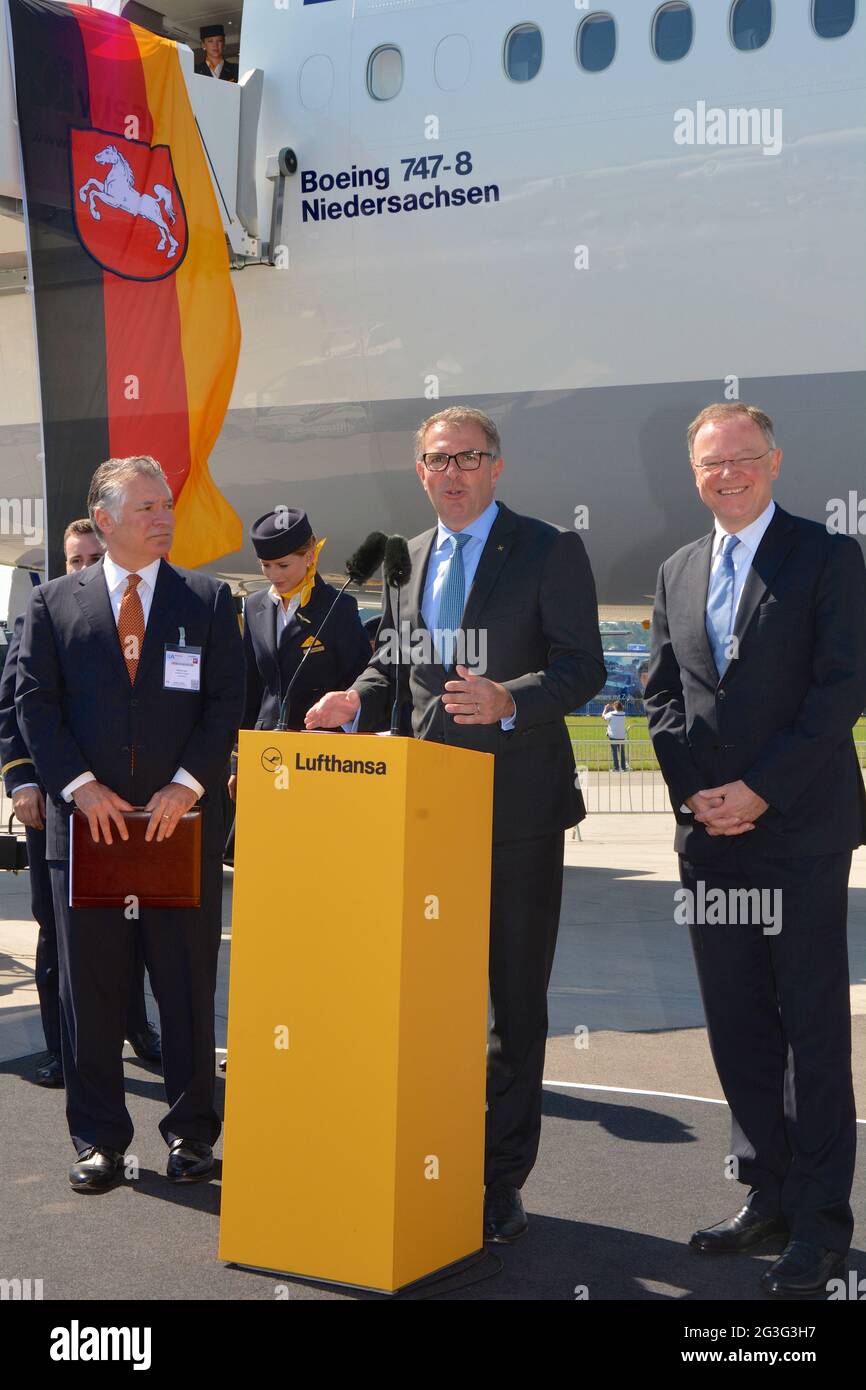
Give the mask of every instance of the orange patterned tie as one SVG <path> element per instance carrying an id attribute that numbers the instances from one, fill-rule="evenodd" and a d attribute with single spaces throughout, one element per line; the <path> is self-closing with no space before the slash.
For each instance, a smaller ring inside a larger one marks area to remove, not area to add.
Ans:
<path id="1" fill-rule="evenodd" d="M 118 621 L 118 634 L 123 655 L 126 660 L 130 681 L 134 684 L 138 667 L 145 630 L 143 607 L 137 589 L 142 576 L 131 573 L 128 577 L 128 587 L 122 596 Z"/>

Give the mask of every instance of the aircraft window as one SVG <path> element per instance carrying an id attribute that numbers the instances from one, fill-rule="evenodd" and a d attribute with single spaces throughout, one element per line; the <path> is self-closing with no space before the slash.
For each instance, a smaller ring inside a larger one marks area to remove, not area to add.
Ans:
<path id="1" fill-rule="evenodd" d="M 816 33 L 823 38 L 834 38 L 844 36 L 851 29 L 855 16 L 855 0 L 812 0 L 812 22 Z"/>
<path id="2" fill-rule="evenodd" d="M 730 24 L 731 37 L 736 48 L 740 50 L 754 50 L 763 47 L 769 38 L 772 26 L 772 0 L 736 0 L 731 9 Z"/>
<path id="3" fill-rule="evenodd" d="M 584 70 L 592 72 L 602 71 L 610 65 L 615 55 L 616 47 L 616 30 L 613 18 L 609 14 L 592 13 L 581 22 L 577 32 L 577 61 Z"/>
<path id="4" fill-rule="evenodd" d="M 463 87 L 468 80 L 471 68 L 471 51 L 469 42 L 465 36 L 460 34 L 451 34 L 442 39 L 436 49 L 434 57 L 434 75 L 437 86 L 444 91 L 455 91 Z"/>
<path id="5" fill-rule="evenodd" d="M 682 59 L 688 52 L 691 46 L 693 37 L 693 18 L 691 6 L 681 0 L 674 0 L 674 2 L 663 5 L 655 14 L 652 31 L 652 46 L 657 57 L 663 61 L 676 61 Z"/>
<path id="6" fill-rule="evenodd" d="M 391 45 L 380 47 L 373 52 L 368 62 L 367 83 L 369 93 L 375 100 L 384 101 L 394 99 L 401 89 L 403 78 L 403 59 L 399 49 Z"/>
<path id="7" fill-rule="evenodd" d="M 512 80 L 523 82 L 532 80 L 537 74 L 540 68 L 542 59 L 542 34 L 535 24 L 521 24 L 510 31 L 505 42 L 505 66 L 507 74 Z"/>

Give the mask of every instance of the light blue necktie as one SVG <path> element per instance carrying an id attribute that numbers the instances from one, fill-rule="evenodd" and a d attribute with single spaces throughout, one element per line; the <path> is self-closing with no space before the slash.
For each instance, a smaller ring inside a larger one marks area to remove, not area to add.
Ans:
<path id="1" fill-rule="evenodd" d="M 706 614 L 706 628 L 719 676 L 724 671 L 729 659 L 726 649 L 733 633 L 734 615 L 735 571 L 732 555 L 734 549 L 740 543 L 737 536 L 727 535 L 723 543 L 721 554 L 709 587 Z"/>
<path id="2" fill-rule="evenodd" d="M 461 624 L 465 601 L 465 576 L 462 550 L 471 538 L 467 533 L 452 536 L 453 550 L 446 570 L 440 597 L 437 625 L 437 638 L 440 645 L 443 666 L 447 671 L 452 667 L 457 635 Z"/>

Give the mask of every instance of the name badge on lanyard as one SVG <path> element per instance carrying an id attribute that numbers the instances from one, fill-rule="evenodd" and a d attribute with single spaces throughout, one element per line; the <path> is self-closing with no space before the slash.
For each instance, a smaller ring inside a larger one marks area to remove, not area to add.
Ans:
<path id="1" fill-rule="evenodd" d="M 180 627 L 179 632 L 179 642 L 175 644 L 166 644 L 164 650 L 164 689 L 196 692 L 200 690 L 202 648 L 186 644 L 184 628 Z"/>

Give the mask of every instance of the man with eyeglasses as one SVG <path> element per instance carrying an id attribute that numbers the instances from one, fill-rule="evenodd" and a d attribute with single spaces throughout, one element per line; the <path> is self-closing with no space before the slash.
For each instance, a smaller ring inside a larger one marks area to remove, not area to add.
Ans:
<path id="1" fill-rule="evenodd" d="M 519 1193 L 536 1159 L 541 1127 L 541 1089 L 547 1029 L 547 989 L 557 935 L 563 875 L 564 831 L 585 816 L 564 716 L 596 695 L 605 679 L 593 578 L 581 537 L 534 518 L 517 515 L 493 497 L 504 466 L 497 427 L 483 412 L 460 406 L 440 411 L 424 422 L 416 435 L 416 474 L 438 516 L 438 525 L 408 543 L 413 575 L 400 600 L 400 614 L 409 616 L 413 637 L 420 629 L 433 643 L 418 644 L 423 657 L 408 668 L 408 687 L 414 736 L 492 753 L 495 758 L 490 958 L 490 985 L 494 1019 L 489 1045 L 484 1227 L 485 1240 L 510 1243 L 524 1233 L 527 1223 Z M 307 728 L 329 728 L 346 725 L 365 732 L 386 727 L 394 695 L 388 636 L 394 630 L 395 594 L 387 589 L 376 655 L 349 691 L 327 693 L 307 714 Z M 473 634 L 483 639 L 473 649 L 487 648 L 484 675 L 470 671 L 467 656 Z"/>
<path id="2" fill-rule="evenodd" d="M 652 654 L 645 702 L 652 739 L 677 818 L 675 842 L 712 1053 L 731 1112 L 734 1173 L 750 1192 L 737 1215 L 693 1234 L 691 1246 L 704 1254 L 744 1253 L 771 1240 L 788 1243 L 760 1283 L 778 1297 L 817 1296 L 843 1271 L 854 1225 L 850 1203 L 856 1141 L 846 929 L 847 889 L 852 850 L 866 840 L 866 798 L 851 729 L 866 704 L 866 572 L 858 543 L 778 508 L 771 495 L 782 459 L 769 417 L 755 406 L 729 402 L 705 407 L 687 429 L 696 489 L 716 519 L 712 533 L 678 551 L 660 567 L 652 630 Z"/>

